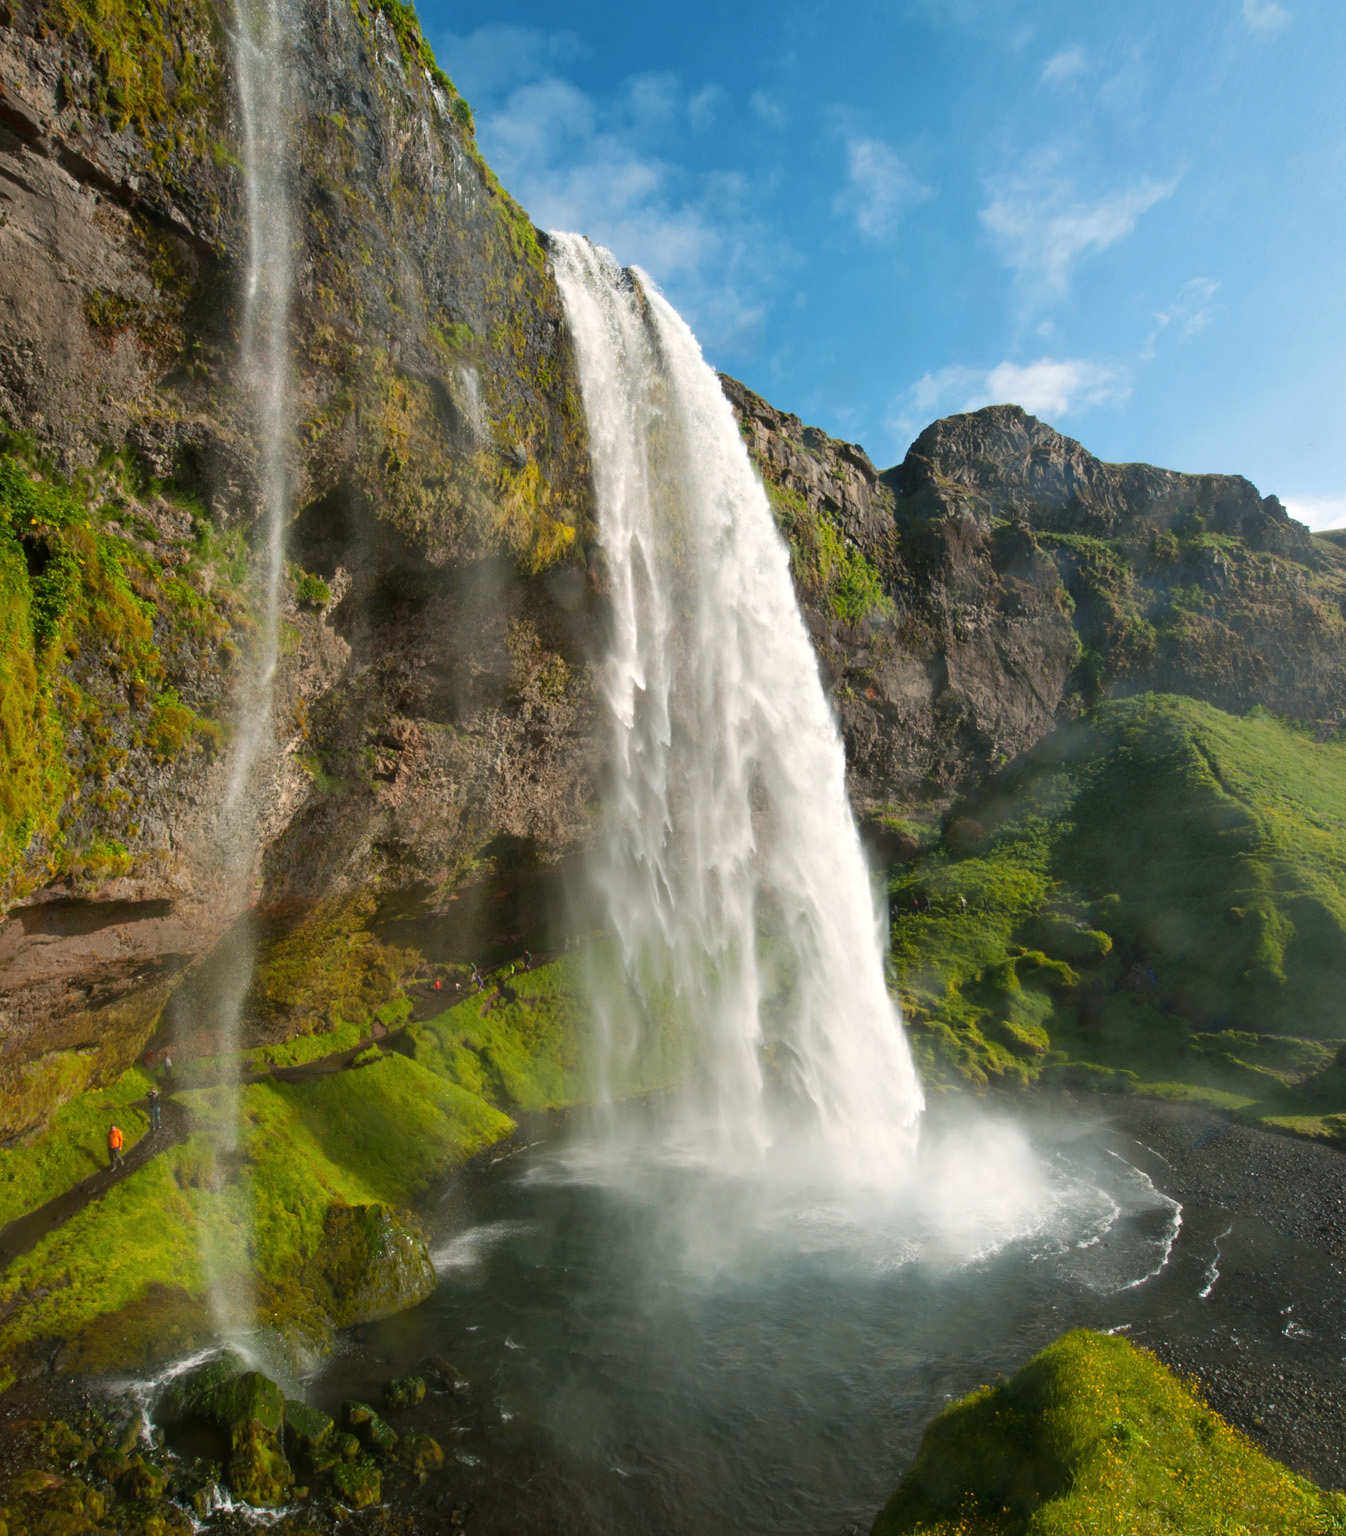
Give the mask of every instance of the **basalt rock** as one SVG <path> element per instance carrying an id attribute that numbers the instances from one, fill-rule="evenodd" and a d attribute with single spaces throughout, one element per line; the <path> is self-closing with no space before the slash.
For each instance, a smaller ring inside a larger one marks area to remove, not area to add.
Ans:
<path id="1" fill-rule="evenodd" d="M 335 1205 L 328 1211 L 322 1247 L 316 1261 L 326 1293 L 331 1297 L 331 1320 L 338 1328 L 373 1321 L 413 1306 L 431 1293 L 437 1281 L 424 1238 L 401 1221 L 389 1207 L 378 1204 L 358 1207 Z"/>
<path id="2" fill-rule="evenodd" d="M 536 233 L 479 157 L 468 111 L 401 7 L 299 0 L 287 24 L 295 270 L 291 323 L 295 384 L 290 557 L 314 578 L 282 593 L 287 642 L 276 691 L 282 737 L 261 767 L 263 908 L 291 927 L 320 896 L 372 891 L 412 910 L 440 910 L 469 869 L 490 873 L 492 844 L 527 845 L 543 866 L 584 831 L 592 772 L 587 681 L 589 476 L 575 364 L 558 294 Z M 95 477 L 80 492 L 94 528 L 116 512 L 140 554 L 135 596 L 155 609 L 153 647 L 166 676 L 147 686 L 95 631 L 81 632 L 45 687 L 58 725 L 36 832 L 0 881 L 0 1139 L 38 1129 L 56 1103 L 125 1069 L 159 1026 L 171 986 L 226 934 L 239 914 L 219 812 L 228 782 L 227 732 L 255 623 L 255 594 L 225 572 L 237 531 L 251 537 L 259 504 L 257 446 L 235 368 L 248 237 L 240 165 L 242 122 L 225 18 L 211 0 L 115 9 L 19 0 L 0 25 L 0 419 L 21 428 L 36 460 L 70 474 L 122 453 L 131 464 L 111 506 Z M 178 732 L 159 757 L 140 743 L 154 710 Z M 172 575 L 194 542 L 204 557 L 195 597 Z M 216 751 L 179 742 L 196 719 L 217 732 Z M 62 678 L 75 682 L 100 713 L 70 704 Z"/>
<path id="3" fill-rule="evenodd" d="M 1239 714 L 1258 704 L 1331 731 L 1346 717 L 1346 559 L 1337 543 L 1313 536 L 1239 475 L 1183 474 L 1140 465 L 1109 465 L 1016 406 L 996 406 L 935 422 L 915 441 L 902 464 L 880 474 L 862 451 L 782 414 L 736 381 L 721 380 L 791 545 L 800 597 L 843 728 L 852 798 L 860 812 L 936 813 L 1100 697 L 1151 690 L 1187 694 Z M 810 554 L 820 543 L 868 563 L 887 599 L 861 618 L 839 612 L 835 592 L 819 590 Z"/>

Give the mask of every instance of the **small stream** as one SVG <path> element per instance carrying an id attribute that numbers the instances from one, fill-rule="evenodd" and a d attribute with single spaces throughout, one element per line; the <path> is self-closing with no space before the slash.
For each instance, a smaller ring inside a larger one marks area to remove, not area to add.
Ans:
<path id="1" fill-rule="evenodd" d="M 1311 1361 L 1319 1395 L 1333 1396 L 1343 1344 L 1322 1345 L 1346 1330 L 1341 1272 L 1312 1241 L 1297 1243 L 1217 1197 L 1185 1188 L 1192 1174 L 1120 1126 L 1068 1109 L 1039 1117 L 1025 1134 L 1006 1121 L 946 1124 L 932 1136 L 918 1192 L 898 1205 L 785 1182 L 748 1185 L 684 1165 L 638 1133 L 615 1143 L 559 1116 L 531 1130 L 448 1186 L 431 1212 L 439 1289 L 421 1308 L 356 1332 L 308 1393 L 330 1409 L 349 1396 L 375 1398 L 383 1382 L 437 1353 L 454 1363 L 469 1389 L 428 1399 L 422 1423 L 445 1444 L 450 1470 L 424 1495 L 472 1529 L 497 1533 L 828 1533 L 865 1530 L 914 1453 L 925 1425 L 953 1396 L 1010 1371 L 1067 1327 L 1121 1328 L 1205 1371 L 1252 1369 L 1272 1384 Z M 1327 1482 L 1340 1477 L 1339 1450 L 1295 1458 Z M 1334 1152 L 1294 1144 L 1293 1153 L 1319 1157 L 1330 1180 L 1341 1163 Z M 1209 1119 L 1194 1120 L 1195 1136 L 1170 1117 L 1178 1142 L 1199 1148 Z"/>

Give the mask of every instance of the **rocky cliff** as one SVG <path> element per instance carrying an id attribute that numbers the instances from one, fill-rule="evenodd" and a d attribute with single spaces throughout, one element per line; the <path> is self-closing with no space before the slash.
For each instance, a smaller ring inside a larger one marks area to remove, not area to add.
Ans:
<path id="1" fill-rule="evenodd" d="M 1106 464 L 1015 406 L 998 406 L 937 422 L 921 433 L 901 465 L 880 473 L 859 447 L 832 439 L 773 408 L 733 379 L 723 380 L 792 548 L 797 579 L 845 734 L 856 809 L 896 818 L 941 811 L 1003 764 L 1102 697 L 1153 690 L 1187 694 L 1239 714 L 1256 705 L 1333 730 L 1346 711 L 1346 566 L 1335 543 L 1315 538 L 1241 476 L 1179 474 L 1146 466 Z"/>
<path id="2" fill-rule="evenodd" d="M 125 1068 L 158 1025 L 172 976 L 210 948 L 236 915 L 221 882 L 221 802 L 235 692 L 257 629 L 246 545 L 258 506 L 256 442 L 235 364 L 247 243 L 229 15 L 203 0 L 178 0 L 161 10 L 80 0 L 31 0 L 6 10 L 0 43 L 0 409 L 10 433 L 3 488 L 1 891 L 11 915 L 0 929 L 0 1138 L 24 1132 L 72 1089 Z M 534 231 L 476 152 L 469 109 L 431 58 L 406 7 L 375 3 L 293 7 L 292 199 L 299 244 L 291 319 L 295 396 L 291 474 L 296 490 L 274 755 L 267 768 L 261 903 L 291 926 L 316 899 L 358 893 L 359 924 L 391 893 L 404 916 L 492 869 L 492 848 L 544 859 L 582 834 L 590 770 L 585 689 L 587 456 L 573 363 L 557 292 Z"/>

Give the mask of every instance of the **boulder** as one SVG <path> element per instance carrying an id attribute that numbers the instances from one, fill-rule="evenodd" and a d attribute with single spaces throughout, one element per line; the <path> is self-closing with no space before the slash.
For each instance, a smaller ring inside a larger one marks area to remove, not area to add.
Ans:
<path id="1" fill-rule="evenodd" d="M 397 1461 L 413 1473 L 422 1475 L 438 1469 L 443 1465 L 444 1455 L 441 1447 L 430 1435 L 420 1432 L 412 1432 L 403 1436 L 398 1443 L 395 1454 Z"/>
<path id="2" fill-rule="evenodd" d="M 424 1400 L 426 1393 L 426 1382 L 419 1375 L 392 1379 L 383 1387 L 383 1401 L 385 1408 L 396 1411 L 419 1406 Z"/>
<path id="3" fill-rule="evenodd" d="M 365 1445 L 385 1453 L 391 1453 L 396 1447 L 399 1436 L 369 1405 L 349 1400 L 344 1406 L 345 1421 Z"/>
<path id="4" fill-rule="evenodd" d="M 286 1399 L 284 1415 L 286 1446 L 291 1453 L 301 1455 L 311 1463 L 315 1457 L 330 1450 L 336 1431 L 334 1421 L 320 1410 L 293 1399 Z"/>
<path id="5" fill-rule="evenodd" d="M 335 1496 L 343 1503 L 357 1510 L 378 1503 L 381 1497 L 381 1473 L 372 1461 L 363 1459 L 340 1462 L 330 1473 L 331 1485 Z"/>
<path id="6" fill-rule="evenodd" d="M 268 1508 L 283 1504 L 293 1481 L 291 1469 L 282 1449 L 277 1433 L 257 1421 L 236 1424 L 231 1437 L 231 1452 L 226 1471 L 226 1480 L 233 1496 L 255 1507 Z"/>
<path id="7" fill-rule="evenodd" d="M 438 1284 L 425 1239 L 397 1217 L 389 1206 L 378 1204 L 351 1206 L 336 1204 L 327 1213 L 320 1260 L 321 1278 L 332 1298 L 332 1321 L 339 1327 L 378 1320 L 404 1310 L 427 1298 Z"/>

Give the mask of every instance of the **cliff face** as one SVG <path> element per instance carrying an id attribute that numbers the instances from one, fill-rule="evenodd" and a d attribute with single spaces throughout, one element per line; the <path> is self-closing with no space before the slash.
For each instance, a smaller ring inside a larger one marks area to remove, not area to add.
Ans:
<path id="1" fill-rule="evenodd" d="M 476 152 L 469 109 L 431 59 L 409 11 L 389 0 L 296 1 L 287 28 L 294 258 L 291 576 L 257 866 L 244 883 L 265 944 L 245 1016 L 258 1040 L 369 1015 L 426 959 L 463 961 L 545 937 L 550 875 L 587 834 L 596 767 L 588 666 L 601 607 L 601 563 L 592 562 L 587 448 L 574 360 L 544 248 Z M 80 1087 L 110 1079 L 145 1048 L 185 967 L 174 1026 L 205 1012 L 216 971 L 200 967 L 246 900 L 226 869 L 234 831 L 221 820 L 236 699 L 257 636 L 257 593 L 246 553 L 259 505 L 256 432 L 236 370 L 247 245 L 240 118 L 227 17 L 207 0 L 175 0 L 162 12 L 82 0 L 25 0 L 5 13 L 0 62 L 0 409 L 11 431 L 0 464 L 0 1018 L 0 1139 L 24 1134 Z M 795 580 L 845 733 L 855 805 L 878 821 L 932 815 L 1102 695 L 1155 688 L 1332 723 L 1346 703 L 1341 656 L 1346 559 L 1240 480 L 1105 464 L 1012 406 L 935 423 L 892 471 L 724 381 L 792 551 Z"/>
<path id="2" fill-rule="evenodd" d="M 127 1066 L 156 1027 L 173 974 L 207 950 L 235 916 L 236 898 L 221 877 L 231 831 L 220 823 L 233 704 L 258 622 L 244 546 L 258 509 L 256 435 L 235 370 L 247 236 L 228 16 L 203 0 L 177 0 L 165 10 L 39 0 L 7 11 L 0 46 L 0 407 L 12 432 L 0 500 L 4 719 L 0 843 L 8 920 L 0 926 L 0 1138 L 22 1132 L 69 1092 Z M 359 892 L 364 922 L 380 898 L 401 894 L 403 913 L 490 869 L 499 842 L 544 860 L 582 831 L 589 765 L 585 687 L 587 453 L 574 366 L 557 291 L 528 218 L 499 188 L 474 146 L 469 109 L 433 62 L 404 6 L 305 3 L 289 11 L 295 251 L 292 575 L 284 597 L 284 656 L 265 794 L 260 901 L 294 919 L 317 899 Z"/>
<path id="3" fill-rule="evenodd" d="M 1239 714 L 1256 705 L 1332 728 L 1346 711 L 1346 567 L 1336 546 L 1310 533 L 1240 476 L 1179 474 L 1142 465 L 1108 465 L 1015 406 L 997 406 L 935 423 L 918 438 L 902 464 L 880 474 L 860 448 L 825 437 L 726 378 L 725 386 L 795 554 L 797 575 L 809 566 L 809 549 L 830 535 L 872 568 L 884 590 L 863 615 L 836 602 L 835 592 L 801 581 L 801 592 L 844 730 L 856 809 L 901 815 L 939 809 L 1100 697 L 1154 690 L 1186 694 Z"/>

